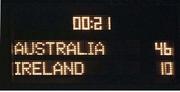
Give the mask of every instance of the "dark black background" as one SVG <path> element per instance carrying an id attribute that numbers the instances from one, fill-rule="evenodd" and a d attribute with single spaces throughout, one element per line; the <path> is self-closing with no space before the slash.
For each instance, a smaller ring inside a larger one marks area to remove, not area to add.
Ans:
<path id="1" fill-rule="evenodd" d="M 76 1 L 78 0 L 70 1 L 24 1 L 12 0 L 14 1 L 4 0 L 2 3 L 2 19 L 1 52 L 0 73 L 1 71 L 0 80 L 0 88 L 3 89 L 180 89 L 179 72 L 180 61 L 179 55 L 180 51 L 179 46 L 178 18 L 178 4 L 174 1 L 170 0 L 165 1 L 145 0 L 142 1 L 138 0 L 131 1 L 125 0 L 96 0 Z M 63 56 L 59 57 L 55 56 L 44 56 L 43 58 L 38 56 L 26 56 L 22 58 L 14 57 L 21 60 L 33 59 L 50 60 L 84 60 L 88 69 L 93 72 L 84 76 L 64 76 L 59 78 L 59 76 L 39 76 L 11 77 L 11 63 L 14 58 L 11 54 L 11 43 L 15 40 L 69 40 L 92 41 L 102 41 L 106 42 L 106 48 L 107 52 L 105 56 Z M 174 58 L 176 66 L 176 76 L 172 77 L 162 77 L 157 74 L 157 57 L 154 52 L 154 41 L 166 40 L 174 42 L 175 54 Z M 80 31 L 76 32 L 72 30 L 72 15 L 109 15 L 112 19 L 112 31 L 92 32 L 86 32 Z"/>

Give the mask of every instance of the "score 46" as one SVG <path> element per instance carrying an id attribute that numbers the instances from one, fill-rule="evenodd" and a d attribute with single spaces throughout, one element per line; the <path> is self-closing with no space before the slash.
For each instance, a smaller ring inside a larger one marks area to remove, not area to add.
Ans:
<path id="1" fill-rule="evenodd" d="M 168 56 L 173 55 L 173 48 L 172 47 L 168 47 L 167 44 L 167 42 L 155 42 L 155 50 L 156 50 L 160 51 L 160 55 L 163 55 Z"/>

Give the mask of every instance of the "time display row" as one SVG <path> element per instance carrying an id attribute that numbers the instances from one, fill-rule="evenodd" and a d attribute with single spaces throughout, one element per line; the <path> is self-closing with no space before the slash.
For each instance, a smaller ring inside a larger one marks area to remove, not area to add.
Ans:
<path id="1" fill-rule="evenodd" d="M 73 16 L 73 30 L 111 30 L 111 17 L 107 16 Z"/>

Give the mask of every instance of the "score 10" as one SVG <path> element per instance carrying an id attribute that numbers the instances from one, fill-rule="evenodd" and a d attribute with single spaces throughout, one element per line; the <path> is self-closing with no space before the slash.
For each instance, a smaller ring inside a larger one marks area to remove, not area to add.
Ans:
<path id="1" fill-rule="evenodd" d="M 111 17 L 107 16 L 73 16 L 73 30 L 111 30 Z"/>

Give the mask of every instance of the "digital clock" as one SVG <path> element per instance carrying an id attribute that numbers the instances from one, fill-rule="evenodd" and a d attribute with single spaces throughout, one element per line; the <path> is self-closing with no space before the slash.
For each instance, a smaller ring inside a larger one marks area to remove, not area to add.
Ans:
<path id="1" fill-rule="evenodd" d="M 111 30 L 111 17 L 107 16 L 73 16 L 73 30 Z"/>

